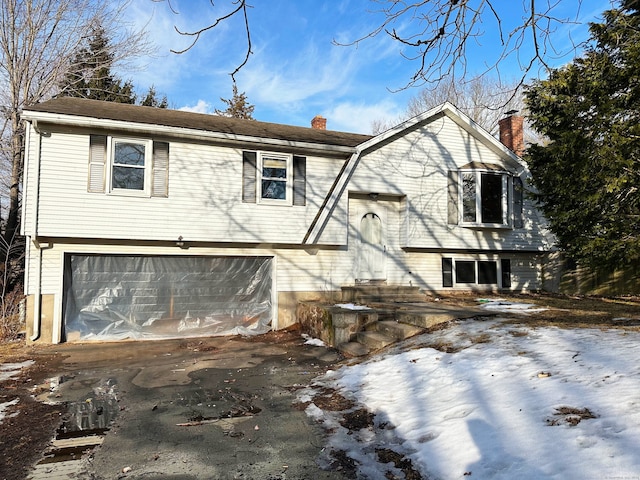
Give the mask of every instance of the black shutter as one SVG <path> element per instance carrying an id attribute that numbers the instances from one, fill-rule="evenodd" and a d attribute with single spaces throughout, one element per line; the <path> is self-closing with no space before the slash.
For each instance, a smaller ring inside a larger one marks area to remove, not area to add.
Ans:
<path id="1" fill-rule="evenodd" d="M 256 171 L 257 156 L 256 152 L 247 151 L 243 151 L 243 165 L 242 174 L 243 178 L 242 183 L 242 201 L 246 203 L 256 203 L 256 195 L 257 169 Z"/>
<path id="2" fill-rule="evenodd" d="M 443 287 L 453 287 L 453 258 L 442 258 L 442 269 L 443 283 Z"/>
<path id="3" fill-rule="evenodd" d="M 501 271 L 502 283 L 501 288 L 511 288 L 511 264 L 510 259 L 501 259 Z"/>
<path id="4" fill-rule="evenodd" d="M 306 205 L 306 157 L 298 156 L 293 156 L 293 205 L 300 206 Z"/>
<path id="5" fill-rule="evenodd" d="M 515 177 L 513 181 L 513 190 L 514 194 L 513 205 L 513 228 L 523 228 L 524 224 L 523 211 L 524 193 L 524 189 L 522 179 L 519 177 Z"/>
<path id="6" fill-rule="evenodd" d="M 459 188 L 459 174 L 457 170 L 452 170 L 448 172 L 448 186 L 447 190 L 448 202 L 448 224 L 458 224 L 459 220 L 459 196 L 458 192 Z"/>

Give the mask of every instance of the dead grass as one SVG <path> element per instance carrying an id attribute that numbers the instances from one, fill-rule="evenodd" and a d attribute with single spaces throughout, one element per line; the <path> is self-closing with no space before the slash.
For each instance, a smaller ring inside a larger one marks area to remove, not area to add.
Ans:
<path id="1" fill-rule="evenodd" d="M 454 305 L 465 306 L 478 306 L 477 298 L 500 298 L 510 302 L 527 303 L 546 308 L 544 311 L 526 314 L 513 313 L 514 323 L 523 323 L 535 326 L 554 326 L 571 328 L 576 327 L 600 327 L 615 328 L 622 327 L 640 331 L 640 297 L 636 296 L 614 297 L 577 296 L 558 295 L 546 293 L 484 295 L 476 293 L 441 297 L 441 301 Z"/>

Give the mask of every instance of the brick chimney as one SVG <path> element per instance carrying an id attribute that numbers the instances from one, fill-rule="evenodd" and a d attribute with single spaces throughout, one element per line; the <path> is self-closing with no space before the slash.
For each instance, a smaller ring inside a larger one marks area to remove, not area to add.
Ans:
<path id="1" fill-rule="evenodd" d="M 523 155 L 525 149 L 523 131 L 523 117 L 521 116 L 515 115 L 516 111 L 510 111 L 505 118 L 499 120 L 499 136 L 500 142 L 519 156 Z"/>
<path id="2" fill-rule="evenodd" d="M 321 116 L 320 115 L 316 115 L 311 121 L 311 126 L 313 129 L 326 130 L 326 124 L 327 120 Z"/>

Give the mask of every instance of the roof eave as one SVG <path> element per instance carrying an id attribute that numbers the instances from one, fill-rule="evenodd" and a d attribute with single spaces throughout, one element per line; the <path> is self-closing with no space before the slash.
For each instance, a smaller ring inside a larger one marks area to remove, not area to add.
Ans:
<path id="1" fill-rule="evenodd" d="M 265 137 L 259 137 L 180 127 L 151 124 L 146 124 L 127 121 L 95 118 L 82 116 L 35 111 L 26 109 L 21 116 L 26 121 L 77 127 L 122 130 L 134 133 L 164 135 L 164 136 L 207 141 L 218 141 L 230 144 L 244 145 L 248 144 L 265 145 L 276 147 L 284 147 L 338 154 L 351 154 L 357 149 L 354 147 L 319 143 L 294 141 Z"/>

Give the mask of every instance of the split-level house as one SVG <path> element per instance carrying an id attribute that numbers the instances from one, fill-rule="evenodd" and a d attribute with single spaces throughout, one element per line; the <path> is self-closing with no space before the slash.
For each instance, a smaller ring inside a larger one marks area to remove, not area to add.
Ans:
<path id="1" fill-rule="evenodd" d="M 529 170 L 514 150 L 522 146 L 522 118 L 508 116 L 501 124 L 507 147 L 450 104 L 444 104 L 376 136 L 329 131 L 324 118 L 316 117 L 309 128 L 82 99 L 58 98 L 25 109 L 26 143 L 21 233 L 26 236 L 27 333 L 32 341 L 55 342 L 72 340 L 168 337 L 255 332 L 284 328 L 296 322 L 296 304 L 302 300 L 340 301 L 340 287 L 369 282 L 416 286 L 428 292 L 536 290 L 542 288 L 542 264 L 550 246 L 543 219 L 526 194 Z"/>

